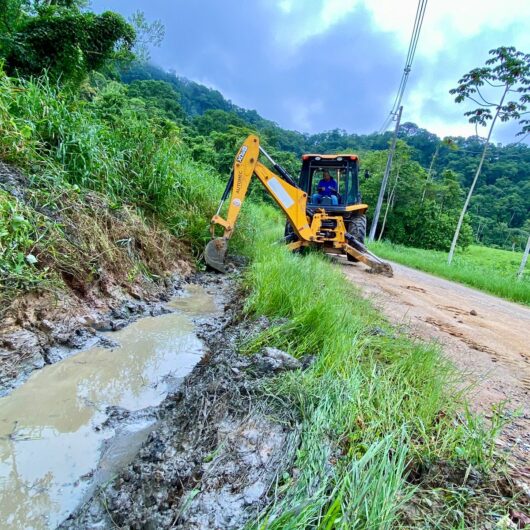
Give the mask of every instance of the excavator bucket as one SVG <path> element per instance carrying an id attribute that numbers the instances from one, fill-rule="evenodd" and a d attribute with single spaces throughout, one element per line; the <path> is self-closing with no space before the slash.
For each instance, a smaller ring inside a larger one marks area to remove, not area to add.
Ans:
<path id="1" fill-rule="evenodd" d="M 220 272 L 224 273 L 226 272 L 225 263 L 224 263 L 228 245 L 226 237 L 218 237 L 211 240 L 205 247 L 204 256 L 205 261 L 208 266 Z"/>

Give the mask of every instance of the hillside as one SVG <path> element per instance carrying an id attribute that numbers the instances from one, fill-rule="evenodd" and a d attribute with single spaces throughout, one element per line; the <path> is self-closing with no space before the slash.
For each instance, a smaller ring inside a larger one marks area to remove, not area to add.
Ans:
<path id="1" fill-rule="evenodd" d="M 187 123 L 206 136 L 216 133 L 225 133 L 234 128 L 256 130 L 270 146 L 287 153 L 286 158 L 282 160 L 293 173 L 297 175 L 297 163 L 293 160 L 305 152 L 333 152 L 350 151 L 363 153 L 386 151 L 391 133 L 363 135 L 336 130 L 309 135 L 283 129 L 276 124 L 261 117 L 256 111 L 243 109 L 224 98 L 219 92 L 151 65 L 136 64 L 122 74 L 122 80 L 128 84 L 144 80 L 156 80 L 168 83 L 175 92 L 174 99 L 182 108 Z M 509 145 L 491 145 L 483 172 L 472 200 L 469 215 L 475 242 L 486 245 L 523 250 L 530 227 L 530 147 L 522 142 Z M 451 137 L 444 140 L 413 123 L 406 123 L 400 126 L 399 136 L 410 148 L 410 159 L 416 162 L 426 171 L 431 167 L 431 177 L 434 183 L 442 183 L 447 171 L 451 171 L 464 191 L 469 187 L 484 141 L 476 137 Z M 381 173 L 382 168 L 378 167 L 373 170 L 374 177 Z M 408 243 L 402 240 L 394 242 Z"/>

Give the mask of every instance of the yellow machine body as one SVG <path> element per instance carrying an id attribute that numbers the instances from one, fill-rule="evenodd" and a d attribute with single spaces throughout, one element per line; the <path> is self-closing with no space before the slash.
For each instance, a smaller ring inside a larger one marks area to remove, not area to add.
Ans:
<path id="1" fill-rule="evenodd" d="M 296 185 L 286 174 L 282 176 L 273 172 L 259 161 L 260 149 L 259 138 L 254 135 L 249 135 L 235 156 L 232 177 L 225 193 L 230 192 L 230 198 L 226 218 L 220 215 L 222 200 L 217 213 L 211 218 L 211 232 L 212 238 L 205 251 L 205 261 L 216 270 L 224 270 L 224 260 L 228 241 L 232 236 L 240 210 L 246 197 L 251 180 L 255 175 L 284 213 L 297 237 L 297 241 L 290 243 L 287 248 L 295 250 L 308 246 L 321 246 L 327 252 L 338 254 L 348 254 L 356 260 L 364 263 L 378 272 L 391 275 L 391 267 L 367 250 L 362 243 L 356 241 L 348 234 L 342 215 L 327 212 L 324 207 L 318 208 L 309 216 L 307 210 L 307 193 Z M 366 212 L 368 204 L 354 204 L 343 207 L 346 212 Z M 321 230 L 325 221 L 333 221 L 335 228 L 331 231 Z M 215 230 L 216 226 L 220 226 L 224 229 L 222 237 L 216 237 Z"/>

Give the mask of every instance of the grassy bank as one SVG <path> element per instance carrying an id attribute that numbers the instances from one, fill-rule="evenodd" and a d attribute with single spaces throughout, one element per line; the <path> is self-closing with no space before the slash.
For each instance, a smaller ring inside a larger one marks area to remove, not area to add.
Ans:
<path id="1" fill-rule="evenodd" d="M 522 253 L 477 246 L 473 246 L 456 256 L 451 266 L 447 265 L 447 253 L 443 252 L 413 248 L 384 242 L 370 244 L 371 249 L 381 257 L 387 259 L 452 280 L 512 301 L 530 305 L 530 272 L 526 271 L 521 280 L 517 280 L 516 274 L 522 259 Z"/>
<path id="2" fill-rule="evenodd" d="M 404 507 L 418 491 L 406 478 L 410 473 L 421 474 L 439 461 L 458 469 L 481 469 L 486 474 L 493 464 L 493 441 L 497 430 L 486 430 L 482 422 L 470 415 L 458 416 L 458 410 L 465 410 L 462 398 L 454 389 L 455 371 L 435 347 L 398 335 L 343 276 L 339 268 L 315 253 L 305 257 L 290 254 L 281 246 L 266 241 L 259 245 L 246 279 L 250 293 L 246 309 L 253 314 L 282 319 L 245 347 L 250 353 L 267 344 L 279 347 L 298 357 L 315 354 L 316 360 L 310 369 L 276 378 L 267 390 L 273 402 L 292 412 L 292 422 L 300 422 L 301 440 L 292 469 L 287 471 L 278 484 L 273 504 L 265 511 L 256 528 L 344 528 L 387 529 L 399 527 L 414 528 L 464 528 L 483 522 L 474 507 L 479 501 L 471 496 L 459 497 L 448 488 L 445 501 L 438 506 L 434 491 L 427 492 L 431 508 L 413 518 L 406 518 Z"/>
<path id="3" fill-rule="evenodd" d="M 53 84 L 46 78 L 25 80 L 8 77 L 0 69 L 0 160 L 8 165 L 0 167 L 0 303 L 4 308 L 19 294 L 30 290 L 55 288 L 76 285 L 85 290 L 109 269 L 128 285 L 138 276 L 155 279 L 165 274 L 177 260 L 199 255 L 209 237 L 208 224 L 224 188 L 223 178 L 212 167 L 194 162 L 182 139 L 182 132 L 175 123 L 150 112 L 142 100 L 128 97 L 124 85 L 101 79 L 98 86 L 88 86 L 86 98 Z M 243 253 L 254 236 L 255 224 L 247 222 L 252 210 L 250 205 L 242 215 L 232 247 Z"/>

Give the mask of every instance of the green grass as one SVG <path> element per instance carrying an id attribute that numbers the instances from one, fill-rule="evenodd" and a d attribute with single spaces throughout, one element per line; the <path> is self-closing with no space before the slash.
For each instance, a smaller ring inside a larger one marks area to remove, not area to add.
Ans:
<path id="1" fill-rule="evenodd" d="M 447 253 L 444 252 L 407 247 L 386 242 L 370 243 L 370 249 L 382 258 L 390 260 L 449 279 L 512 301 L 530 305 L 530 272 L 527 267 L 522 279 L 518 280 L 516 276 L 522 259 L 522 253 L 477 246 L 472 246 L 456 255 L 451 265 L 447 265 Z"/>
<path id="2" fill-rule="evenodd" d="M 389 529 L 399 524 L 401 508 L 416 491 L 406 480 L 408 471 L 418 463 L 441 460 L 457 462 L 487 470 L 491 467 L 494 438 L 498 431 L 485 428 L 483 422 L 469 414 L 457 422 L 457 411 L 465 408 L 454 385 L 456 373 L 437 348 L 396 334 L 375 310 L 343 276 L 339 268 L 315 252 L 303 257 L 288 253 L 284 247 L 265 240 L 256 245 L 254 260 L 246 275 L 247 286 L 250 291 L 246 309 L 250 314 L 282 319 L 243 347 L 250 354 L 265 345 L 279 347 L 297 357 L 311 354 L 317 357 L 311 368 L 302 372 L 288 373 L 270 382 L 265 390 L 281 411 L 291 411 L 291 421 L 299 424 L 300 442 L 292 469 L 286 471 L 278 483 L 272 504 L 262 513 L 255 528 L 296 529 L 308 528 Z"/>
<path id="3" fill-rule="evenodd" d="M 94 209 L 90 217 L 91 201 L 86 199 L 91 193 L 104 206 L 105 224 L 120 224 L 132 212 L 135 219 L 158 232 L 165 231 L 184 243 L 198 258 L 209 238 L 208 226 L 226 183 L 211 166 L 194 162 L 182 139 L 182 133 L 175 123 L 150 115 L 137 101 L 127 98 L 122 84 L 109 82 L 100 89 L 92 88 L 90 98 L 85 99 L 53 84 L 47 78 L 24 80 L 9 77 L 3 73 L 0 65 L 0 160 L 20 168 L 28 177 L 24 199 L 16 200 L 5 192 L 0 198 L 0 300 L 11 299 L 19 292 L 45 287 L 45 282 L 53 271 L 46 269 L 47 264 L 68 261 L 66 268 L 71 272 L 83 268 L 88 260 L 98 259 L 98 251 L 88 256 L 71 246 L 66 256 L 49 235 L 61 233 L 61 224 L 75 226 L 79 221 L 73 215 L 84 210 L 86 224 L 94 223 L 92 233 L 101 233 L 96 220 L 104 214 Z M 231 248 L 243 253 L 256 236 L 257 225 L 251 222 L 253 208 L 250 204 L 242 213 Z M 133 231 L 124 226 L 123 233 L 114 241 L 105 241 L 103 245 L 116 247 L 116 241 L 132 239 Z M 38 241 L 39 254 L 36 262 L 30 255 Z M 45 223 L 38 212 L 46 212 L 48 218 Z M 147 242 L 136 239 L 143 248 Z M 70 198 L 65 206 L 64 197 Z M 100 269 L 96 262 L 94 270 Z"/>

